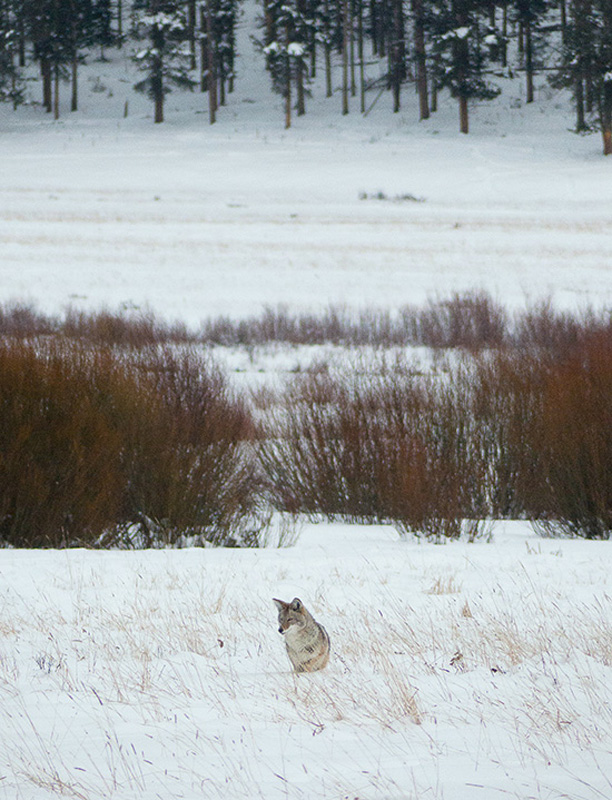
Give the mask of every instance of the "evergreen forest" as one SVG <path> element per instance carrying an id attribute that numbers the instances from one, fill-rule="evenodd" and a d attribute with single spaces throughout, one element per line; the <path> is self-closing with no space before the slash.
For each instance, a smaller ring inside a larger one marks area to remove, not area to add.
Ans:
<path id="1" fill-rule="evenodd" d="M 394 112 L 401 108 L 403 92 L 409 87 L 417 94 L 420 119 L 428 119 L 437 109 L 439 93 L 445 89 L 457 102 L 460 131 L 469 133 L 469 110 L 473 103 L 488 101 L 504 91 L 504 79 L 524 78 L 524 101 L 534 102 L 534 76 L 541 73 L 555 88 L 568 88 L 573 99 L 574 119 L 567 122 L 579 132 L 595 128 L 601 130 L 605 155 L 612 152 L 612 0 L 260 0 L 249 35 L 270 77 L 270 88 L 283 98 L 284 125 L 290 127 L 293 114 L 304 115 L 314 84 L 329 97 L 340 93 L 339 113 L 348 114 L 350 98 L 363 115 L 387 92 Z M 47 112 L 58 116 L 61 84 L 70 86 L 72 111 L 78 108 L 78 75 L 80 65 L 114 47 L 128 48 L 139 72 L 133 89 L 147 94 L 153 102 L 155 123 L 164 121 L 164 100 L 169 91 L 188 90 L 206 93 L 211 124 L 241 76 L 237 64 L 237 29 L 245 24 L 242 0 L 0 0 L 0 99 L 18 107 L 25 99 L 25 81 L 39 80 L 42 105 Z M 367 76 L 367 66 L 374 63 L 379 67 L 375 78 Z"/>

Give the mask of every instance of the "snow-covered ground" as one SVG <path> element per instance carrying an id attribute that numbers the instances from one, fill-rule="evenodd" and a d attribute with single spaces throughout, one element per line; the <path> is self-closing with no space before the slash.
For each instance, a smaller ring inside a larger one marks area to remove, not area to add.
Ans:
<path id="1" fill-rule="evenodd" d="M 457 800 L 512 798 L 593 800 L 612 797 L 612 629 L 610 622 L 612 551 L 608 542 L 538 540 L 526 523 L 495 525 L 492 543 L 433 545 L 399 540 L 391 528 L 305 524 L 295 547 L 254 551 L 58 552 L 0 551 L 0 798 L 8 800 L 202 798 Z M 52 313 L 67 306 L 147 308 L 195 326 L 206 316 L 256 314 L 265 303 L 313 311 L 331 302 L 392 308 L 456 290 L 485 289 L 510 308 L 549 296 L 559 308 L 612 305 L 612 161 L 601 158 L 598 136 L 575 137 L 567 97 L 540 85 L 536 104 L 522 107 L 519 83 L 473 113 L 470 136 L 458 134 L 455 102 L 444 97 L 440 112 L 425 124 L 416 122 L 416 99 L 407 88 L 402 113 L 393 115 L 384 96 L 364 120 L 356 110 L 342 118 L 339 98 L 310 100 L 308 114 L 284 132 L 280 99 L 265 93 L 245 37 L 236 91 L 212 128 L 201 95 L 170 95 L 165 124 L 153 126 L 149 101 L 131 93 L 132 69 L 117 52 L 110 64 L 92 62 L 81 71 L 82 111 L 53 122 L 36 106 L 0 112 L 0 301 L 29 301 Z M 333 641 L 333 658 L 325 673 L 295 677 L 289 669 L 270 598 L 299 596 L 326 626 Z M 290 369 L 295 353 L 273 352 L 265 369 Z M 233 368 L 250 369 L 250 353 L 229 356 Z M 423 202 L 392 200 L 409 193 Z M 388 199 L 359 199 L 381 191 Z"/>
<path id="2" fill-rule="evenodd" d="M 7 800 L 47 800 L 54 797 L 130 800 L 185 798 L 327 798 L 455 800 L 519 798 L 590 800 L 612 797 L 612 629 L 610 621 L 612 550 L 607 542 L 537 540 L 525 523 L 497 525 L 492 543 L 437 546 L 399 540 L 391 528 L 306 524 L 295 547 L 252 551 L 196 550 L 141 552 L 3 552 L 0 561 L 0 795 Z M 327 671 L 297 677 L 290 671 L 271 598 L 299 595 L 331 634 L 333 656 Z"/>

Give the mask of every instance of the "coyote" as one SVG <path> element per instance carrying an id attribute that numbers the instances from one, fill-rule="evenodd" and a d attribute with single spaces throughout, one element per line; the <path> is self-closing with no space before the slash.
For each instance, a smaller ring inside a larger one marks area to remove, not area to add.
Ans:
<path id="1" fill-rule="evenodd" d="M 290 603 L 274 598 L 274 602 L 278 608 L 279 632 L 285 635 L 285 642 L 288 655 L 296 672 L 311 672 L 325 668 L 329 660 L 330 648 L 330 642 L 328 634 L 322 625 L 317 623 L 298 598 L 294 598 Z"/>

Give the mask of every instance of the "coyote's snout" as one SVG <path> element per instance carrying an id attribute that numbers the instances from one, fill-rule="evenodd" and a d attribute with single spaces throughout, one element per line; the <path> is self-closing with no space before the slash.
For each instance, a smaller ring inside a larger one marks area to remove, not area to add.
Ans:
<path id="1" fill-rule="evenodd" d="M 310 672 L 323 669 L 329 661 L 330 645 L 329 637 L 324 627 L 316 621 L 304 606 L 299 598 L 294 598 L 290 603 L 274 598 L 274 602 L 278 608 L 279 632 L 285 635 L 285 642 L 288 655 L 296 672 Z"/>

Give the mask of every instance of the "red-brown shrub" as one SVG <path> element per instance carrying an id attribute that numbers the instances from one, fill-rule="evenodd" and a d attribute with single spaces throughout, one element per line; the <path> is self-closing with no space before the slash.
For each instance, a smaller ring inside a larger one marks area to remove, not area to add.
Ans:
<path id="1" fill-rule="evenodd" d="M 547 511 L 537 525 L 548 534 L 564 533 L 591 539 L 609 539 L 612 533 L 612 335 L 598 334 L 587 338 L 549 371 L 544 382 L 541 423 L 537 428 L 535 445 L 541 454 L 542 480 L 548 491 Z"/>
<path id="2" fill-rule="evenodd" d="M 484 292 L 469 292 L 464 294 L 454 293 L 449 299 L 429 301 L 426 308 L 414 317 L 415 330 L 413 336 L 414 341 L 426 346 L 437 348 L 462 348 L 474 350 L 501 346 L 504 342 L 507 332 L 507 316 L 505 310 Z"/>
<path id="3" fill-rule="evenodd" d="M 184 542 L 253 545 L 266 522 L 257 488 L 249 415 L 243 405 L 232 397 L 220 375 L 189 351 L 178 355 L 167 349 L 140 353 L 120 353 L 59 339 L 37 345 L 11 340 L 0 343 L 0 543 L 28 547 L 80 545 L 157 546 Z"/>
<path id="4" fill-rule="evenodd" d="M 137 384 L 138 403 L 119 415 L 119 424 L 125 444 L 121 465 L 127 478 L 126 511 L 128 523 L 138 523 L 139 535 L 145 544 L 162 543 L 175 544 L 189 537 L 215 544 L 254 544 L 263 522 L 256 465 L 251 440 L 253 433 L 250 417 L 243 403 L 232 397 L 222 375 L 193 351 L 184 349 L 179 353 L 165 348 L 145 353 L 139 358 L 132 375 Z"/>
<path id="5" fill-rule="evenodd" d="M 468 428 L 471 422 L 456 394 L 456 387 L 415 376 L 408 367 L 397 365 L 394 369 L 368 376 L 356 371 L 340 375 L 317 373 L 298 378 L 290 387 L 282 411 L 261 446 L 261 457 L 274 503 L 286 510 L 330 517 L 366 521 L 393 520 L 400 530 L 438 538 L 459 536 L 465 528 L 464 519 L 482 517 L 481 482 L 484 472 L 483 465 L 472 451 Z"/>
<path id="6" fill-rule="evenodd" d="M 16 546 L 61 546 L 69 544 L 91 544 L 109 526 L 116 521 L 121 502 L 122 481 L 117 467 L 121 446 L 120 435 L 100 413 L 90 379 L 95 372 L 100 382 L 108 385 L 111 378 L 106 360 L 91 353 L 91 359 L 69 347 L 53 345 L 42 356 L 31 344 L 2 342 L 0 346 L 0 541 Z"/>

